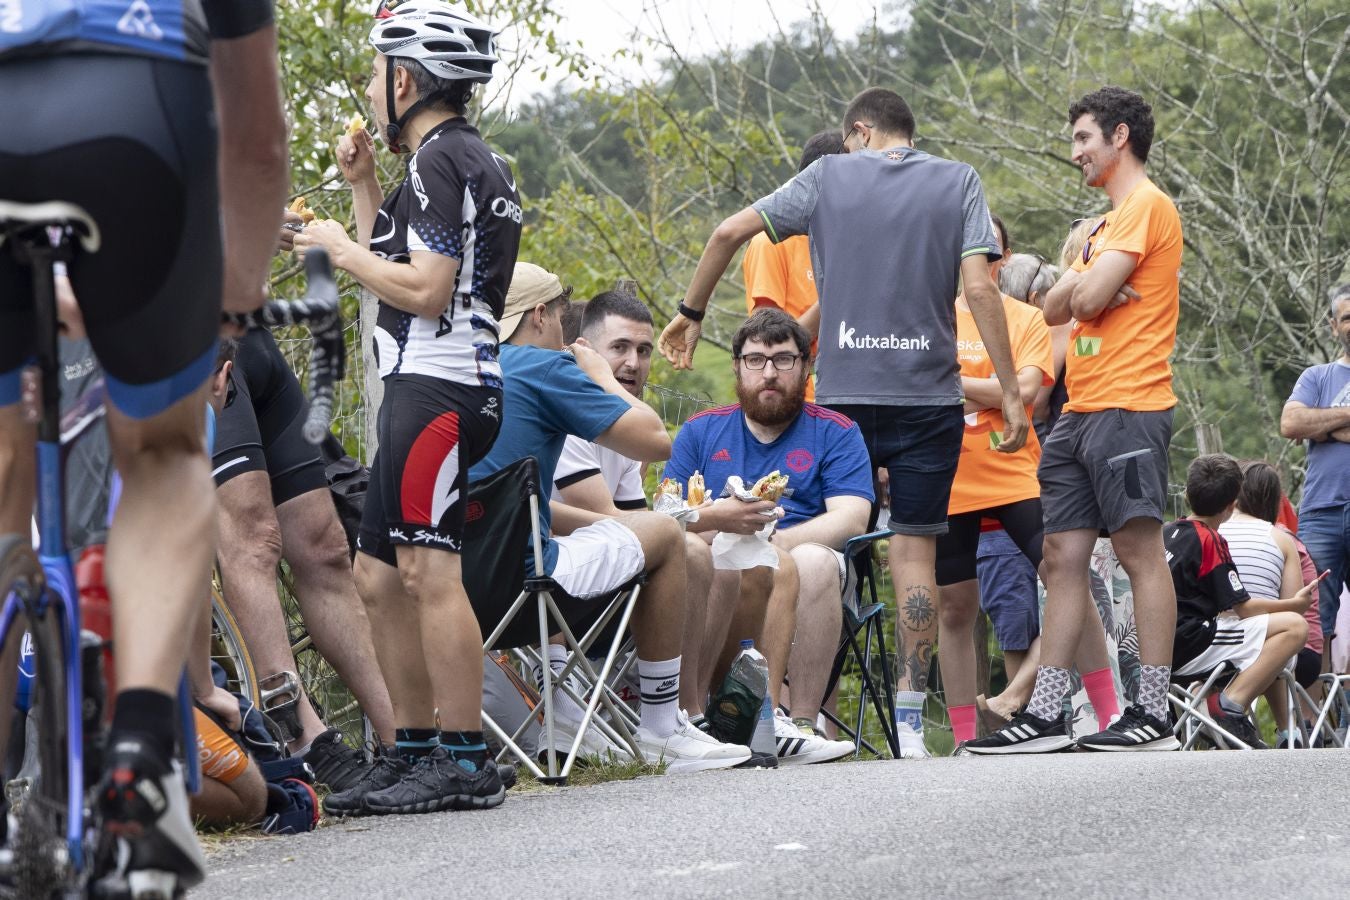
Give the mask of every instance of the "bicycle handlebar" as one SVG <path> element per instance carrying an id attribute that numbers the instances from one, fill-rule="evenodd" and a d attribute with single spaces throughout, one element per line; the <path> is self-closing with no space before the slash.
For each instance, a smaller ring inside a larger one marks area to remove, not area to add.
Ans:
<path id="1" fill-rule="evenodd" d="M 310 444 L 319 445 L 330 431 L 334 404 L 335 386 L 345 375 L 345 343 L 337 288 L 328 254 L 320 248 L 312 248 L 305 253 L 307 297 L 291 300 L 272 300 L 252 313 L 222 313 L 223 322 L 245 329 L 260 327 L 269 328 L 305 324 L 311 333 L 309 414 L 303 428 L 303 435 Z"/>

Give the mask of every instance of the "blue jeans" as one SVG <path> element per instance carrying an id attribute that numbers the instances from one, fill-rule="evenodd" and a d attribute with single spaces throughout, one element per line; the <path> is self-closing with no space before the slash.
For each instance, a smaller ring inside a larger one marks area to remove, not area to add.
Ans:
<path id="1" fill-rule="evenodd" d="M 1324 634 L 1329 636 L 1334 632 L 1342 588 L 1350 572 L 1350 503 L 1340 507 L 1332 507 L 1301 513 L 1299 519 L 1298 537 L 1305 545 L 1319 572 L 1330 570 L 1332 574 L 1320 583 L 1319 611 Z"/>

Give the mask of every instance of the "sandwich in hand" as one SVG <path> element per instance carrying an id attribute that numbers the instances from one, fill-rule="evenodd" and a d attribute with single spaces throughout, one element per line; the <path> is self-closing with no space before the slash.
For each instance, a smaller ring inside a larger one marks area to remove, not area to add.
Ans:
<path id="1" fill-rule="evenodd" d="M 293 212 L 299 215 L 302 220 L 302 224 L 308 224 L 316 218 L 316 214 L 311 210 L 307 208 L 307 202 L 305 196 L 299 196 L 289 205 L 289 211 Z"/>
<path id="2" fill-rule="evenodd" d="M 779 471 L 775 470 L 757 481 L 750 492 L 758 499 L 777 502 L 782 496 L 789 480 L 788 476 L 780 474 Z"/>
<path id="3" fill-rule="evenodd" d="M 689 506 L 694 507 L 701 505 L 707 498 L 707 492 L 705 486 L 704 479 L 700 472 L 696 470 L 694 474 L 689 478 L 687 495 Z"/>
<path id="4" fill-rule="evenodd" d="M 658 494 L 664 494 L 675 498 L 678 500 L 683 498 L 683 489 L 681 485 L 677 480 L 670 478 L 665 478 L 660 483 L 658 487 Z"/>

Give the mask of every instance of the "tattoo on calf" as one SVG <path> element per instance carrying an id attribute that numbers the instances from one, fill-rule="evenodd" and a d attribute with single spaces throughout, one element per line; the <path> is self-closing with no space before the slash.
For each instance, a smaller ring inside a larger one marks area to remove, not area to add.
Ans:
<path id="1" fill-rule="evenodd" d="M 915 643 L 913 650 L 909 655 L 902 657 L 909 676 L 910 690 L 920 692 L 927 692 L 933 655 L 933 642 L 928 640 L 920 640 Z"/>
<path id="2" fill-rule="evenodd" d="M 933 624 L 935 612 L 930 589 L 924 585 L 914 585 L 907 588 L 902 610 L 905 626 L 913 630 L 925 630 Z"/>

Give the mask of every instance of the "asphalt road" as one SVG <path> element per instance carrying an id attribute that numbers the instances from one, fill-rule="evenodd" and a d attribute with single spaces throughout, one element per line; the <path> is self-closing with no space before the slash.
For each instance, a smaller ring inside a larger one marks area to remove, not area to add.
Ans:
<path id="1" fill-rule="evenodd" d="M 810 897 L 1097 898 L 1350 898 L 1350 751 L 1301 752 L 1094 754 L 847 763 L 772 771 L 730 771 L 515 794 L 497 811 L 354 820 L 296 837 L 236 840 L 210 852 L 211 876 L 193 898 L 516 898 Z"/>

